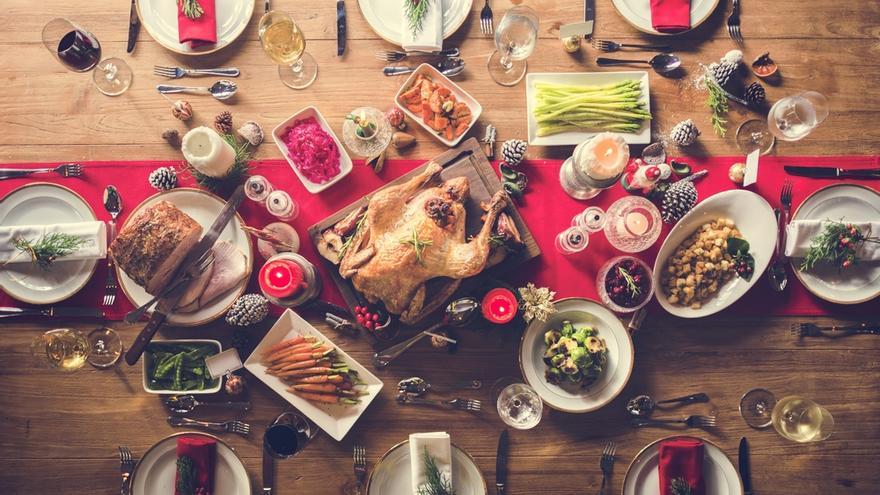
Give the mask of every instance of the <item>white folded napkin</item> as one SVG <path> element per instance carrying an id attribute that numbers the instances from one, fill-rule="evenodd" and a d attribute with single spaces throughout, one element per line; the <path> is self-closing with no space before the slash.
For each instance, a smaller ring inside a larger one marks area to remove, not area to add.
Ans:
<path id="1" fill-rule="evenodd" d="M 429 0 L 428 9 L 423 19 L 422 28 L 417 34 L 412 32 L 405 8 L 401 6 L 402 24 L 402 48 L 406 51 L 438 51 L 442 50 L 443 40 L 443 13 L 442 0 Z"/>
<path id="2" fill-rule="evenodd" d="M 56 262 L 90 259 L 102 259 L 106 257 L 107 251 L 107 243 L 106 226 L 104 222 L 96 221 L 61 224 L 12 226 L 0 227 L 0 264 L 11 263 L 29 263 L 33 260 L 15 246 L 15 240 L 20 238 L 37 243 L 45 235 L 55 233 L 64 233 L 80 237 L 85 241 L 77 250 L 56 260 Z"/>
<path id="3" fill-rule="evenodd" d="M 413 494 L 417 495 L 420 489 L 427 481 L 425 466 L 425 452 L 434 459 L 441 474 L 451 482 L 452 478 L 452 464 L 451 443 L 449 434 L 445 432 L 435 432 L 431 433 L 421 433 L 411 434 L 409 438 Z"/>
<path id="4" fill-rule="evenodd" d="M 821 233 L 827 221 L 821 220 L 801 220 L 792 222 L 787 226 L 786 235 L 786 243 L 784 251 L 786 256 L 794 258 L 804 258 L 814 238 Z M 857 252 L 858 259 L 862 261 L 880 261 L 880 244 L 864 242 Z M 853 224 L 863 232 L 873 237 L 880 235 L 880 222 L 852 221 L 846 221 Z"/>

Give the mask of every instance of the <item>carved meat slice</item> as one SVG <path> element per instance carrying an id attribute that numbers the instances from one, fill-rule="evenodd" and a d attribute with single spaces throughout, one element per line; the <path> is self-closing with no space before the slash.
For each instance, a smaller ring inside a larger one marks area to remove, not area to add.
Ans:
<path id="1" fill-rule="evenodd" d="M 226 241 L 219 241 L 213 246 L 214 260 L 212 267 L 188 288 L 187 293 L 191 288 L 195 293 L 199 288 L 197 284 L 204 283 L 198 295 L 193 299 L 190 293 L 190 303 L 179 305 L 175 312 L 182 313 L 187 313 L 196 311 L 204 307 L 234 288 L 247 277 L 247 258 L 238 248 Z"/>

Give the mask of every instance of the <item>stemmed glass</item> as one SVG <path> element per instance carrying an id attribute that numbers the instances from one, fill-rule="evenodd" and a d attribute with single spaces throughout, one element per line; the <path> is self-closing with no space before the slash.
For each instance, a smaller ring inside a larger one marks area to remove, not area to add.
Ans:
<path id="1" fill-rule="evenodd" d="M 496 407 L 500 417 L 505 424 L 514 428 L 524 430 L 533 428 L 540 423 L 543 413 L 543 401 L 534 389 L 525 383 L 520 383 L 517 379 L 510 377 L 505 377 L 498 380 L 493 386 L 492 393 L 496 400 Z"/>
<path id="2" fill-rule="evenodd" d="M 101 44 L 94 35 L 77 24 L 65 18 L 55 18 L 48 22 L 42 30 L 42 40 L 45 47 L 60 62 L 71 70 L 78 72 L 87 72 L 96 68 L 93 74 L 93 80 L 98 90 L 109 96 L 117 96 L 122 94 L 130 87 L 133 77 L 133 72 L 126 62 L 118 58 L 110 58 L 101 60 Z"/>
<path id="3" fill-rule="evenodd" d="M 263 49 L 271 59 L 279 64 L 278 70 L 281 81 L 290 88 L 297 89 L 303 89 L 309 86 L 316 79 L 318 67 L 314 58 L 305 51 L 306 42 L 304 35 L 289 14 L 279 11 L 267 11 L 261 18 L 258 30 Z"/>
<path id="4" fill-rule="evenodd" d="M 773 148 L 776 139 L 787 141 L 796 141 L 804 138 L 826 119 L 829 114 L 829 105 L 826 97 L 816 91 L 810 91 L 779 99 L 771 108 L 766 121 L 754 119 L 745 122 L 738 128 L 736 136 L 737 144 L 745 154 L 760 148 L 762 154 L 766 154 Z"/>
<path id="5" fill-rule="evenodd" d="M 93 331 L 87 337 L 75 329 L 61 328 L 45 332 L 34 338 L 31 345 L 31 350 L 34 357 L 39 363 L 47 367 L 64 371 L 76 371 L 87 362 L 98 368 L 109 368 L 117 362 L 122 353 L 122 343 L 117 333 L 108 328 L 101 328 Z"/>
<path id="6" fill-rule="evenodd" d="M 532 53 L 536 45 L 539 26 L 538 14 L 531 8 L 524 6 L 517 6 L 508 10 L 503 17 L 496 30 L 494 39 L 497 50 L 490 55 L 487 65 L 490 74 L 494 81 L 501 85 L 508 86 L 516 85 L 524 76 L 527 70 L 527 64 L 526 60 Z"/>
<path id="7" fill-rule="evenodd" d="M 833 431 L 834 421 L 833 417 L 828 410 L 811 400 L 800 396 L 787 396 L 777 400 L 773 393 L 765 389 L 758 388 L 747 391 L 740 400 L 740 413 L 748 425 L 754 428 L 766 428 L 772 424 L 777 433 L 790 440 L 802 443 L 822 441 L 830 437 Z"/>

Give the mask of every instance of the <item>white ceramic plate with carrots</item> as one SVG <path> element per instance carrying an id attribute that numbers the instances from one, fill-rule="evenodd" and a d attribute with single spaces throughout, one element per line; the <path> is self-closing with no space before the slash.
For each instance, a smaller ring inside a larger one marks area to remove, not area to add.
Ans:
<path id="1" fill-rule="evenodd" d="M 306 321 L 288 308 L 262 340 L 245 362 L 245 368 L 276 392 L 325 432 L 337 441 L 341 441 L 384 386 L 382 381 L 353 359 Z M 313 337 L 315 341 L 332 349 L 335 361 L 345 363 L 350 371 L 355 372 L 361 383 L 354 388 L 362 395 L 357 397 L 358 402 L 353 404 L 329 403 L 306 399 L 289 391 L 291 385 L 279 377 L 269 373 L 269 367 L 263 360 L 266 353 L 281 343 L 298 336 Z"/>

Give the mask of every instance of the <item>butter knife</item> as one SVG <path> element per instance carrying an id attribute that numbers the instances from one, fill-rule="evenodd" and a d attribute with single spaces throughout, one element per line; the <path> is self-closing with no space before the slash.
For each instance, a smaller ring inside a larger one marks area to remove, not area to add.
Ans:
<path id="1" fill-rule="evenodd" d="M 243 185 L 239 185 L 219 214 L 208 231 L 188 253 L 169 284 L 173 284 L 180 278 L 188 276 L 193 277 L 198 270 L 199 261 L 214 245 L 229 221 L 235 214 L 244 197 Z M 160 300 L 149 320 L 125 355 L 126 363 L 130 365 L 136 364 L 154 335 L 164 323 L 184 294 L 189 284 L 181 284 Z M 165 289 L 160 288 L 159 292 Z"/>
<path id="2" fill-rule="evenodd" d="M 132 0 L 130 10 L 130 16 L 128 37 L 126 53 L 132 53 L 134 49 L 140 26 L 137 10 L 136 3 L 137 0 Z"/>
<path id="3" fill-rule="evenodd" d="M 751 483 L 749 448 L 748 442 L 746 438 L 742 436 L 739 446 L 739 467 L 740 475 L 743 485 L 744 491 L 744 495 L 753 495 L 754 493 Z"/>
<path id="4" fill-rule="evenodd" d="M 346 13 L 344 0 L 337 0 L 336 4 L 337 10 L 337 56 L 343 56 L 346 46 Z"/>

